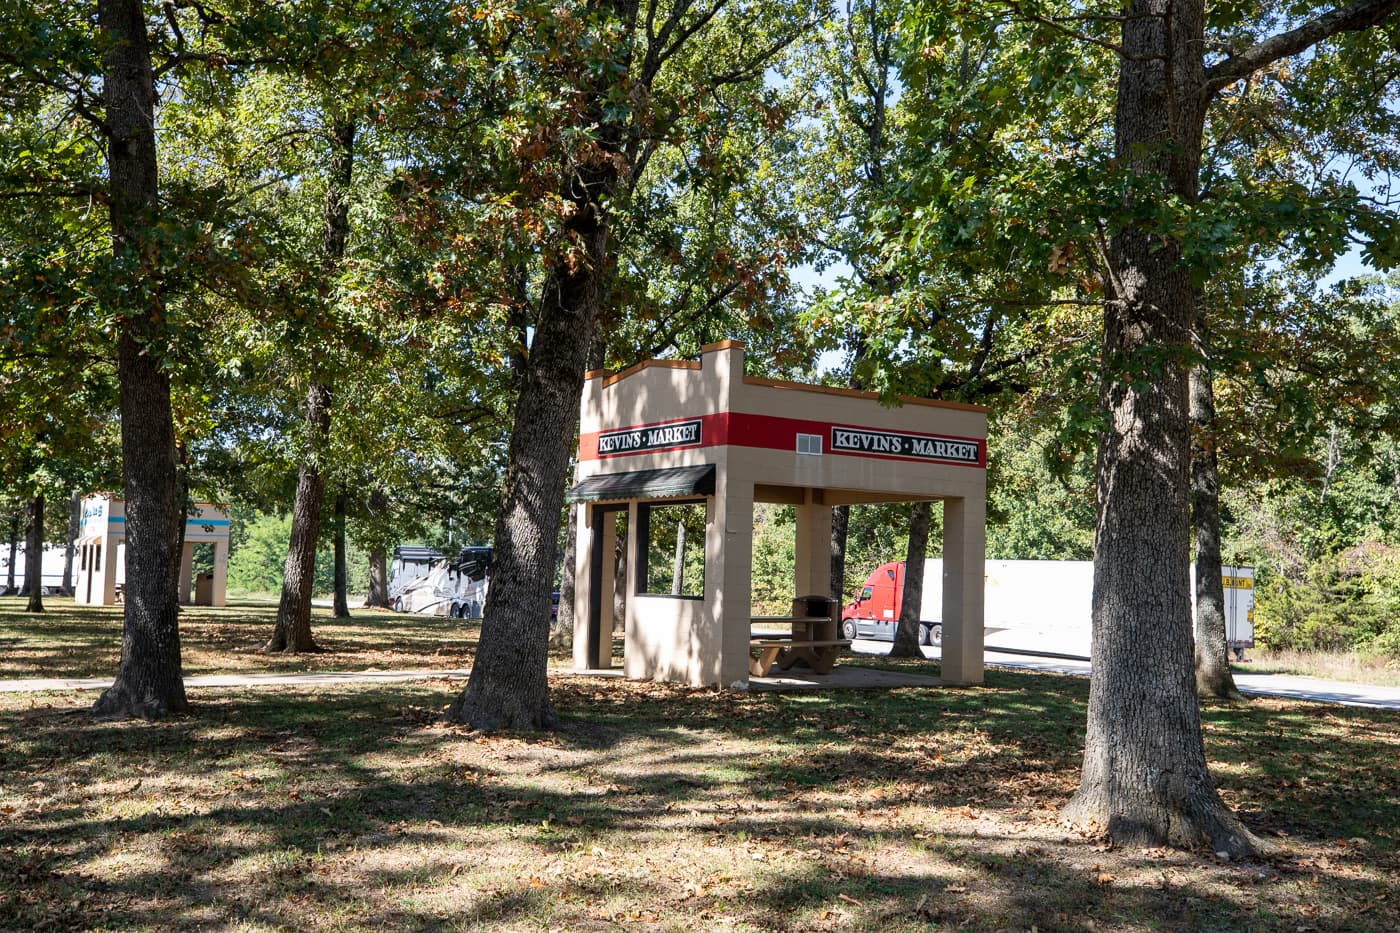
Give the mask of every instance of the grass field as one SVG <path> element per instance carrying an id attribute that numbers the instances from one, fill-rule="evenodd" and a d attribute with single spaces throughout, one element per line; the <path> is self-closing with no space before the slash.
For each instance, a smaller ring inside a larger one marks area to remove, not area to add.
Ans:
<path id="1" fill-rule="evenodd" d="M 264 655 L 259 650 L 272 634 L 276 603 L 243 599 L 226 608 L 182 607 L 180 617 L 182 664 L 185 673 L 382 669 L 459 668 L 468 666 L 480 627 L 476 622 L 355 608 L 349 621 L 332 619 L 330 609 L 314 608 L 312 628 L 322 652 L 302 655 Z M 34 616 L 22 612 L 26 602 L 16 597 L 0 597 L 0 679 L 35 677 L 114 677 L 119 659 L 122 620 L 121 607 L 78 606 L 70 599 L 45 597 L 46 613 Z"/>
<path id="2" fill-rule="evenodd" d="M 437 721 L 461 683 L 192 691 L 192 715 L 164 724 L 93 722 L 90 693 L 0 695 L 0 929 L 707 930 L 1400 930 L 1400 716 L 1270 699 L 1204 709 L 1206 742 L 1220 791 L 1252 828 L 1281 845 L 1282 855 L 1266 862 L 1229 863 L 1209 852 L 1121 851 L 1063 829 L 1056 816 L 1076 784 L 1088 689 L 1085 679 L 991 670 L 986 688 L 750 695 L 572 676 L 552 681 L 563 727 L 551 735 L 480 736 Z M 348 640 L 342 658 L 379 655 Z M 431 657 L 431 644 L 420 644 L 404 657 Z"/>
<path id="3" fill-rule="evenodd" d="M 1235 664 L 1235 669 L 1244 673 L 1272 674 L 1277 673 L 1311 676 L 1332 680 L 1392 686 L 1400 686 L 1400 659 L 1350 652 L 1319 652 L 1273 651 L 1262 649 L 1250 649 L 1248 661 Z"/>

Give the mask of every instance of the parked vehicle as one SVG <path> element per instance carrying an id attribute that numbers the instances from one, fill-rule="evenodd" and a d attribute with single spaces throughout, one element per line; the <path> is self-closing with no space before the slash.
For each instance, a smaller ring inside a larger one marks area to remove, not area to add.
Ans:
<path id="1" fill-rule="evenodd" d="M 865 638 L 893 642 L 899 619 L 905 576 L 905 563 L 901 561 L 883 564 L 869 575 L 854 601 L 842 608 L 842 637 L 848 639 Z M 927 561 L 922 591 L 920 643 L 926 645 L 941 645 L 942 634 L 941 617 L 941 561 Z"/>
<path id="2" fill-rule="evenodd" d="M 1088 658 L 1090 652 L 1093 569 L 1092 561 L 986 561 L 984 581 L 984 620 L 986 649 Z M 904 562 L 888 562 L 870 573 L 854 601 L 842 607 L 842 637 L 893 641 L 901 610 L 904 581 Z M 1246 648 L 1253 648 L 1253 568 L 1224 567 L 1221 574 L 1224 585 L 1228 648 L 1241 660 Z M 942 645 L 942 561 L 926 560 L 921 597 L 920 642 L 926 645 Z"/>
<path id="3" fill-rule="evenodd" d="M 489 574 L 492 552 L 491 547 L 468 547 L 461 550 L 454 560 L 449 560 L 435 548 L 420 546 L 403 546 L 395 549 L 389 593 L 395 611 L 448 616 L 463 619 L 480 619 L 489 585 Z"/>

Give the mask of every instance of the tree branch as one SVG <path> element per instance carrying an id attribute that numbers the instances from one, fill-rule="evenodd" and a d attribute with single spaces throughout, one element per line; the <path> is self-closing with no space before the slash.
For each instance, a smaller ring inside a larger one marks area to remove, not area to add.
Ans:
<path id="1" fill-rule="evenodd" d="M 1357 0 L 1350 4 L 1330 11 L 1296 28 L 1261 41 L 1207 69 L 1205 91 L 1207 95 L 1213 95 L 1226 86 L 1276 61 L 1299 53 L 1340 32 L 1363 30 L 1383 22 L 1400 6 L 1400 0 Z"/>

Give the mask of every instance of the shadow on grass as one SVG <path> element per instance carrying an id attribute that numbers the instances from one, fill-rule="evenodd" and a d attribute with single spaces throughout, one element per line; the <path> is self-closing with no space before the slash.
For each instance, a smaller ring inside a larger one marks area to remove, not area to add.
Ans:
<path id="1" fill-rule="evenodd" d="M 870 929 L 952 925 L 1080 930 L 1086 916 L 1111 925 L 1272 929 L 1287 900 L 1280 883 L 1264 899 L 1251 887 L 1172 882 L 1125 886 L 1097 871 L 1087 844 L 1078 844 L 1079 868 L 1037 845 L 995 845 L 966 831 L 921 822 L 918 807 L 986 810 L 1005 822 L 1062 805 L 1077 776 L 1088 684 L 1051 675 L 992 672 L 985 689 L 751 695 L 571 677 L 554 688 L 565 726 L 550 736 L 484 738 L 434 724 L 454 688 L 447 685 L 229 692 L 171 724 L 100 723 L 52 707 L 11 710 L 0 718 L 0 803 L 19 810 L 0 827 L 0 927 L 208 925 L 230 921 L 297 927 L 318 916 L 328 925 L 424 929 L 543 923 L 562 916 L 575 925 L 641 922 L 649 903 L 673 918 L 700 909 L 769 929 L 810 929 L 849 913 Z M 1356 856 L 1381 863 L 1391 883 L 1357 875 L 1352 865 L 1308 866 L 1330 898 L 1314 926 L 1366 930 L 1369 917 L 1330 921 L 1346 903 L 1381 903 L 1395 879 L 1394 829 L 1400 818 L 1393 752 L 1400 729 L 1382 714 L 1259 703 L 1205 710 L 1208 746 L 1223 791 L 1257 828 L 1323 842 L 1348 834 L 1371 840 Z M 647 879 L 605 874 L 542 881 L 543 866 L 605 838 L 647 840 L 669 832 L 698 850 L 759 838 L 818 853 L 807 862 L 754 872 L 747 886 L 708 900 Z M 532 864 L 492 864 L 504 839 L 532 854 Z M 931 852 L 941 870 L 910 869 L 896 853 Z M 1155 859 L 1119 856 L 1114 872 L 1155 870 Z M 1394 909 L 1368 928 L 1386 930 Z"/>

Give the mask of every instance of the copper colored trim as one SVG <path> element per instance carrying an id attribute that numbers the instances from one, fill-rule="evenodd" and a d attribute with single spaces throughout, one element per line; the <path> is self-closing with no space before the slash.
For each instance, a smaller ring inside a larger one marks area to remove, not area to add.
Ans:
<path id="1" fill-rule="evenodd" d="M 702 353 L 736 349 L 742 350 L 746 348 L 746 344 L 742 341 L 730 339 L 726 339 L 718 342 L 702 346 L 701 351 Z"/>

